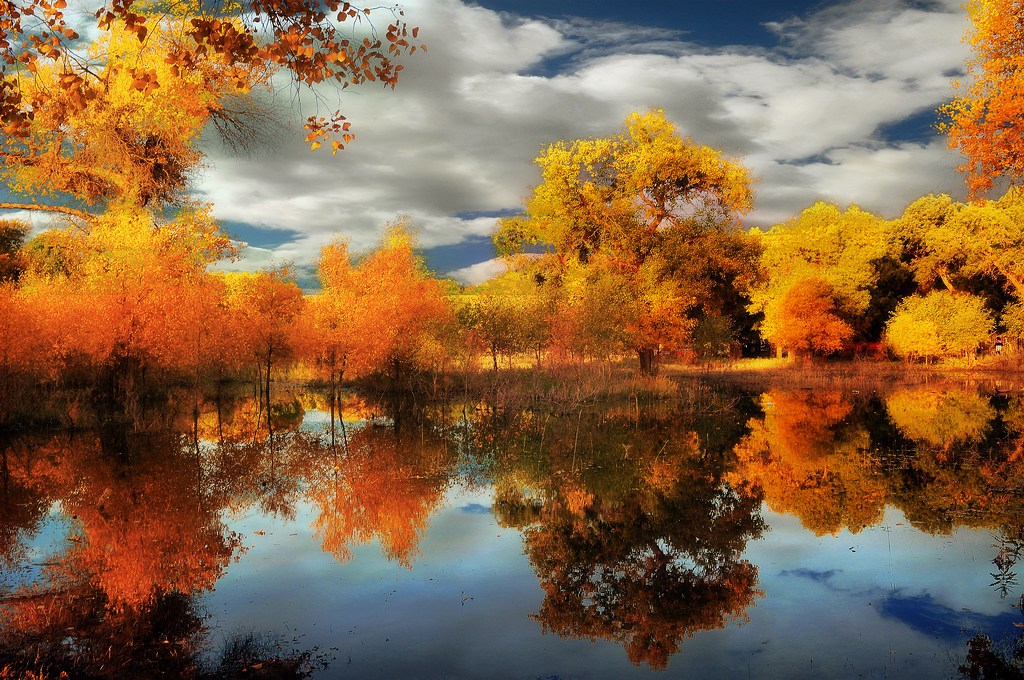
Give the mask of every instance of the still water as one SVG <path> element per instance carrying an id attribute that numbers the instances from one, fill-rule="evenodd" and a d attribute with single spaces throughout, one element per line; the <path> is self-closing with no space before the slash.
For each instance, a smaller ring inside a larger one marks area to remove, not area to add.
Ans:
<path id="1" fill-rule="evenodd" d="M 208 400 L 162 411 L 164 419 L 84 430 L 12 435 L 4 438 L 0 498 L 0 667 L 74 677 L 574 678 L 964 678 L 960 667 L 982 665 L 1019 678 L 1024 619 L 1016 570 L 1024 532 L 1024 397 L 978 386 L 922 386 L 869 389 L 714 389 L 688 385 L 675 400 L 496 408 L 483 403 L 407 408 L 348 395 L 335 418 L 322 395 L 279 392 L 268 413 L 254 399 Z"/>

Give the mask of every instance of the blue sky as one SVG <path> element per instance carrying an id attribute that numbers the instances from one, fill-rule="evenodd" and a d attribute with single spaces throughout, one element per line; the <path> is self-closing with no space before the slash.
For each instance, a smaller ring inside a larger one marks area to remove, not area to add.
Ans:
<path id="1" fill-rule="evenodd" d="M 340 233 L 349 238 L 356 253 L 374 247 L 387 221 L 407 213 L 420 228 L 420 241 L 434 270 L 470 283 L 501 271 L 487 240 L 498 216 L 514 213 L 540 177 L 532 161 L 552 141 L 614 134 L 629 111 L 662 108 L 683 134 L 743 161 L 756 179 L 757 208 L 744 221 L 749 226 L 770 226 L 797 214 L 816 200 L 851 203 L 892 218 L 919 195 L 942 192 L 962 196 L 962 180 L 955 170 L 960 159 L 931 128 L 935 109 L 950 97 L 950 81 L 961 71 L 967 52 L 961 41 L 967 22 L 959 0 L 868 0 L 765 2 L 742 0 L 655 2 L 536 0 L 410 0 L 402 4 L 430 51 L 409 58 L 397 90 L 321 91 L 327 109 L 338 103 L 352 124 L 357 139 L 341 154 L 311 153 L 302 142 L 301 119 L 318 110 L 315 96 L 284 89 L 268 97 L 283 125 L 267 132 L 263 151 L 241 158 L 208 141 L 208 165 L 193 187 L 197 195 L 215 204 L 215 213 L 234 236 L 250 245 L 234 268 L 255 269 L 282 260 L 297 264 L 307 286 L 319 248 Z"/>

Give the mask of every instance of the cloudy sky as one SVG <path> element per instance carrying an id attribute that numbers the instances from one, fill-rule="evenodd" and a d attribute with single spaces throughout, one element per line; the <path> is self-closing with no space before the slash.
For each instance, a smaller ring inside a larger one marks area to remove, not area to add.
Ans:
<path id="1" fill-rule="evenodd" d="M 260 152 L 238 157 L 209 145 L 210 162 L 194 189 L 211 202 L 231 234 L 250 244 L 238 266 L 251 270 L 280 260 L 308 268 L 302 283 L 316 285 L 308 274 L 321 246 L 337 234 L 347 235 L 356 251 L 372 248 L 386 222 L 404 212 L 421 228 L 420 240 L 435 271 L 467 281 L 480 280 L 495 271 L 489 237 L 498 216 L 515 213 L 539 177 L 532 160 L 552 141 L 614 134 L 630 111 L 661 107 L 684 134 L 744 161 L 756 178 L 757 206 L 746 224 L 770 227 L 818 200 L 852 203 L 892 218 L 920 194 L 944 192 L 962 196 L 957 157 L 932 128 L 936 108 L 950 97 L 950 81 L 961 72 L 967 52 L 961 41 L 967 22 L 959 0 L 742 0 L 653 2 L 610 0 L 409 0 L 402 4 L 430 51 L 409 58 L 395 92 L 371 88 L 345 92 L 339 102 L 358 137 L 342 154 L 311 153 L 302 141 L 300 118 L 315 112 L 309 96 L 276 95 L 282 119 L 293 113 L 293 123 L 270 133 Z"/>

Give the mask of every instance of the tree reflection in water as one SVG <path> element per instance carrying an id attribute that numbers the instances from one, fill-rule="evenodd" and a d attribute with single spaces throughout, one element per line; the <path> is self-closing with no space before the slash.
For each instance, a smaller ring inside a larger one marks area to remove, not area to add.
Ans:
<path id="1" fill-rule="evenodd" d="M 258 513 L 294 522 L 301 508 L 312 508 L 312 535 L 337 561 L 349 560 L 357 546 L 376 542 L 385 558 L 412 568 L 431 520 L 455 484 L 494 492 L 493 508 L 499 524 L 522 530 L 525 552 L 545 595 L 534 617 L 544 632 L 621 644 L 632 662 L 662 669 L 690 635 L 744 621 L 760 594 L 758 569 L 742 558 L 749 543 L 766 531 L 759 504 L 796 515 L 814 533 L 855 532 L 880 521 L 886 507 L 897 507 L 916 528 L 941 535 L 961 526 L 988 529 L 996 536 L 991 571 L 995 587 L 1010 600 L 1020 599 L 1016 570 L 1024 528 L 1024 409 L 1020 397 L 989 396 L 970 389 L 921 386 L 875 395 L 771 388 L 754 402 L 720 403 L 717 415 L 699 423 L 683 403 L 584 407 L 560 414 L 537 409 L 387 408 L 368 400 L 343 404 L 345 420 L 316 430 L 302 424 L 308 407 L 322 405 L 302 395 L 281 397 L 268 407 L 251 397 L 201 404 L 194 417 L 167 415 L 153 433 L 143 424 L 98 419 L 105 427 L 47 436 L 8 436 L 0 446 L 0 665 L 14 675 L 65 670 L 80 677 L 115 677 L 120 673 L 223 678 L 272 662 L 277 649 L 254 638 L 237 638 L 212 663 L 200 601 L 244 550 L 241 538 L 230 529 L 232 518 Z M 981 637 L 973 640 L 964 673 L 981 664 L 1017 663 Z M 294 678 L 310 668 L 312 654 L 295 652 L 271 665 Z M 40 535 L 55 540 L 49 554 L 39 555 Z M 194 397 L 179 399 L 191 413 Z"/>
<path id="2" fill-rule="evenodd" d="M 851 417 L 854 405 L 839 392 L 794 390 L 771 390 L 760 397 L 764 417 L 751 419 L 748 425 L 750 432 L 735 447 L 738 464 L 726 477 L 735 483 L 751 483 L 762 489 L 770 509 L 798 516 L 804 526 L 819 535 L 836 532 L 845 527 L 854 533 L 881 520 L 885 505 L 885 489 L 877 464 L 871 454 L 870 437 L 863 420 Z"/>
<path id="3" fill-rule="evenodd" d="M 99 431 L 13 439 L 3 444 L 0 533 L 6 592 L 0 600 L 0 667 L 12 676 L 56 677 L 63 671 L 74 677 L 227 677 L 227 667 L 205 669 L 201 663 L 206 631 L 195 597 L 211 588 L 242 549 L 240 536 L 229 530 L 222 518 L 223 511 L 261 486 L 258 476 L 233 474 L 250 462 L 274 460 L 273 446 L 238 447 L 229 444 L 213 447 L 174 431 L 135 432 L 131 423 L 108 422 Z M 33 575 L 27 542 L 37 535 L 51 508 L 60 508 L 67 529 Z M 296 652 L 285 659 L 252 659 L 251 664 L 272 663 L 288 673 L 278 677 L 303 677 L 310 655 Z"/>
<path id="4" fill-rule="evenodd" d="M 315 535 L 321 540 L 323 550 L 341 561 L 351 559 L 353 547 L 377 540 L 385 557 L 410 568 L 419 553 L 418 545 L 426 530 L 431 515 L 441 506 L 446 492 L 455 477 L 456 451 L 446 445 L 443 427 L 434 423 L 429 413 L 393 411 L 386 424 L 368 419 L 344 429 L 340 436 L 322 436 L 306 440 L 308 464 L 302 472 L 306 481 L 306 498 L 317 507 L 318 514 L 313 524 Z"/>
<path id="5" fill-rule="evenodd" d="M 631 662 L 663 669 L 687 636 L 745 620 L 747 609 L 759 595 L 757 567 L 740 558 L 749 540 L 758 538 L 766 527 L 759 513 L 760 497 L 743 486 L 733 488 L 722 482 L 729 452 L 703 450 L 696 434 L 673 412 L 642 420 L 614 411 L 557 417 L 527 414 L 480 429 L 481 444 L 490 443 L 494 454 L 499 522 L 523 528 L 525 548 L 546 596 L 536 617 L 545 631 L 563 636 L 613 640 L 623 645 Z M 497 432 L 511 432 L 513 437 L 500 437 Z"/>

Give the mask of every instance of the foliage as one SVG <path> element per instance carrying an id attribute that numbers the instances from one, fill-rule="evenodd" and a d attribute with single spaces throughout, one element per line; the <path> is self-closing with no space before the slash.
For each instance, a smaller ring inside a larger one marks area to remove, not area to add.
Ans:
<path id="1" fill-rule="evenodd" d="M 1024 269 L 1021 264 L 1024 253 L 1024 194 L 1018 189 L 1012 188 L 997 200 L 978 201 L 971 204 L 956 203 L 946 195 L 923 197 L 911 203 L 897 223 L 899 236 L 913 256 L 912 265 L 919 284 L 924 290 L 930 290 L 938 279 L 947 290 L 977 289 L 979 282 L 987 282 L 989 290 L 1005 289 L 1019 301 L 1024 295 Z"/>
<path id="2" fill-rule="evenodd" d="M 852 205 L 845 212 L 832 204 L 819 202 L 805 210 L 797 217 L 764 232 L 755 229 L 751 232 L 763 245 L 761 264 L 768 276 L 752 288 L 750 310 L 755 313 L 763 313 L 762 335 L 776 344 L 784 344 L 775 339 L 802 311 L 782 301 L 784 297 L 795 295 L 814 305 L 815 312 L 820 318 L 797 336 L 811 332 L 820 335 L 820 351 L 835 351 L 842 342 L 852 337 L 855 330 L 862 336 L 869 330 L 866 321 L 870 316 L 872 304 L 876 304 L 879 279 L 879 263 L 894 252 L 888 223 Z M 789 313 L 785 318 L 778 316 L 784 309 Z M 801 345 L 815 345 L 805 340 Z M 787 343 L 795 339 L 787 336 Z"/>
<path id="3" fill-rule="evenodd" d="M 400 218 L 388 224 L 380 246 L 353 264 L 345 241 L 337 239 L 322 250 L 318 270 L 323 287 L 321 294 L 311 297 L 307 322 L 310 334 L 304 343 L 305 351 L 334 376 L 347 371 L 352 376 L 398 371 L 402 367 L 427 368 L 437 359 L 438 334 L 452 313 L 441 283 L 429 275 L 416 251 L 413 227 L 408 218 Z"/>
<path id="4" fill-rule="evenodd" d="M 336 82 L 343 87 L 374 81 L 393 88 L 403 67 L 396 58 L 423 47 L 413 43 L 419 31 L 407 25 L 399 8 L 361 8 L 339 0 L 328 0 L 324 3 L 265 0 L 213 5 L 198 2 L 168 3 L 133 0 L 117 0 L 96 10 L 100 45 L 114 39 L 144 47 L 160 43 L 162 36 L 173 35 L 160 62 L 121 61 L 116 52 L 81 53 L 79 36 L 69 24 L 64 0 L 13 0 L 6 2 L 0 20 L 0 58 L 5 66 L 0 86 L 0 126 L 9 138 L 29 138 L 38 112 L 57 101 L 62 112 L 55 120 L 61 127 L 95 102 L 107 100 L 121 87 L 135 102 L 150 96 L 160 97 L 180 83 L 209 76 L 212 69 L 228 82 L 244 83 L 255 74 L 262 79 L 279 70 L 289 74 L 297 85 Z M 351 140 L 348 124 L 338 112 L 328 117 L 313 115 L 307 120 L 307 140 L 314 149 L 331 136 L 335 151 Z M 43 93 L 32 89 L 35 79 L 49 71 L 57 76 Z M 374 16 L 392 19 L 383 38 L 372 21 Z M 210 110 L 228 111 L 216 104 Z"/>
<path id="5" fill-rule="evenodd" d="M 1024 7 L 1015 0 L 970 0 L 964 3 L 973 26 L 964 38 L 974 51 L 967 63 L 967 82 L 956 82 L 957 98 L 940 109 L 948 119 L 940 127 L 949 135 L 949 147 L 960 151 L 966 159 L 959 169 L 965 173 L 966 185 L 973 198 L 992 190 L 996 179 L 1005 178 L 1015 186 L 1024 176 L 1024 139 L 1020 122 L 1024 107 L 1024 49 L 1019 38 L 1024 18 Z"/>
<path id="6" fill-rule="evenodd" d="M 972 390 L 955 389 L 903 388 L 894 391 L 885 397 L 885 407 L 892 421 L 906 437 L 947 449 L 959 443 L 978 441 L 986 434 L 995 415 L 995 411 L 987 399 Z"/>
<path id="7" fill-rule="evenodd" d="M 932 292 L 924 296 L 911 296 L 901 303 L 886 326 L 885 343 L 897 356 L 927 358 L 957 356 L 971 353 L 990 337 L 994 329 L 994 322 L 991 315 L 985 308 L 982 300 L 971 295 L 956 294 L 944 290 Z"/>
<path id="8" fill-rule="evenodd" d="M 790 350 L 798 354 L 829 354 L 838 351 L 853 336 L 853 330 L 840 316 L 835 292 L 825 279 L 814 276 L 807 276 L 792 281 L 787 289 L 778 297 L 770 301 L 764 309 L 764 321 L 762 325 L 762 335 L 778 347 Z"/>
<path id="9" fill-rule="evenodd" d="M 20 251 L 30 231 L 30 224 L 14 220 L 0 220 L 0 285 L 6 282 L 17 282 L 27 263 L 25 258 Z"/>
<path id="10" fill-rule="evenodd" d="M 861 425 L 849 423 L 854 406 L 841 395 L 831 392 L 812 393 L 782 390 L 773 390 L 762 395 L 760 400 L 764 415 L 749 422 L 750 433 L 734 447 L 739 465 L 727 478 L 734 484 L 746 483 L 762 490 L 766 501 L 773 510 L 796 514 L 804 526 L 820 535 L 846 529 L 855 533 L 879 520 L 883 515 L 885 503 L 884 487 L 877 467 L 869 457 L 870 441 L 868 432 Z"/>
<path id="11" fill-rule="evenodd" d="M 653 372 L 658 351 L 683 347 L 691 324 L 686 317 L 699 303 L 712 304 L 712 299 L 696 299 L 684 275 L 697 274 L 698 279 L 708 278 L 710 272 L 733 272 L 744 268 L 743 257 L 728 259 L 737 249 L 713 247 L 719 238 L 743 244 L 735 218 L 751 209 L 752 197 L 746 169 L 713 150 L 681 137 L 660 110 L 627 116 L 622 133 L 609 137 L 554 143 L 536 161 L 542 171 L 542 183 L 535 188 L 520 216 L 501 220 L 494 238 L 500 253 L 510 256 L 542 243 L 548 254 L 531 262 L 541 283 L 558 286 L 574 271 L 580 271 L 579 279 L 616 287 L 627 319 L 625 341 L 641 358 L 642 370 Z M 691 259 L 702 256 L 700 265 Z M 690 249 L 680 244 L 694 242 Z"/>

